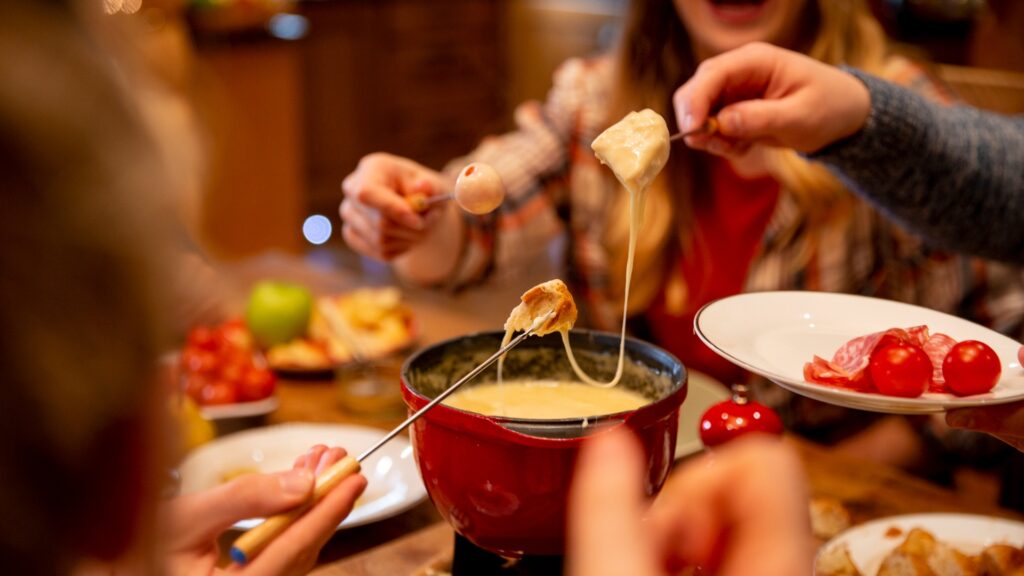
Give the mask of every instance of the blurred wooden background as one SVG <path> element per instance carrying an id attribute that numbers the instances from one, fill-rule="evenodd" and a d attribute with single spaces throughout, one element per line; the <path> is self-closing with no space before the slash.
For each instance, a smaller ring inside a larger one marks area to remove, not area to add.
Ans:
<path id="1" fill-rule="evenodd" d="M 215 12 L 198 0 L 143 0 L 141 14 L 161 65 L 185 95 L 197 102 L 209 165 L 198 228 L 201 242 L 217 256 L 231 259 L 274 248 L 295 253 L 309 248 L 301 233 L 302 222 L 309 214 L 322 213 L 334 222 L 336 247 L 341 181 L 367 152 L 384 151 L 405 155 L 434 168 L 472 148 L 482 136 L 510 127 L 512 107 L 523 100 L 545 96 L 554 68 L 567 57 L 597 53 L 614 42 L 625 0 L 238 0 Z M 870 0 L 891 35 L 942 64 L 936 70 L 967 102 L 1007 113 L 1024 113 L 1024 3 L 1017 0 L 901 2 Z M 275 12 L 291 14 L 287 19 L 271 20 Z M 961 13 L 942 12 L 941 8 L 955 5 Z"/>

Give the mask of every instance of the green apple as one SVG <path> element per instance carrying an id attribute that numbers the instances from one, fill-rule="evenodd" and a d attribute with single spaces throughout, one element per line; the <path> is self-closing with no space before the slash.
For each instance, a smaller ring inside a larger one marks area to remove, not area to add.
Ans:
<path id="1" fill-rule="evenodd" d="M 255 285 L 250 294 L 246 311 L 246 323 L 255 340 L 264 348 L 287 342 L 305 334 L 308 326 L 313 304 L 313 298 L 309 290 L 300 285 L 282 282 L 264 281 Z"/>

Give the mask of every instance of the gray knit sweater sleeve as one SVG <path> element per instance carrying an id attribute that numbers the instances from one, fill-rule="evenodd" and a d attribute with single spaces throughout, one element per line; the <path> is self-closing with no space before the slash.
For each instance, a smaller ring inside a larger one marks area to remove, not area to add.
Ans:
<path id="1" fill-rule="evenodd" d="M 847 185 L 877 205 L 882 211 L 937 246 L 995 259 L 1024 263 L 1024 119 L 997 115 L 966 107 L 942 107 L 906 90 L 850 68 L 870 89 L 872 110 L 864 129 L 807 157 L 826 163 Z"/>

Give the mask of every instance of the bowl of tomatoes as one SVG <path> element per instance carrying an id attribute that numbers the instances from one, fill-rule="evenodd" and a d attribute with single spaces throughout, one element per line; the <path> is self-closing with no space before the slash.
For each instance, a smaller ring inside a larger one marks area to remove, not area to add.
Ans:
<path id="1" fill-rule="evenodd" d="M 178 360 L 182 392 L 198 404 L 204 416 L 210 419 L 217 419 L 259 416 L 273 411 L 278 406 L 275 394 L 277 378 L 267 365 L 265 359 L 255 345 L 252 336 L 241 319 L 235 319 L 213 326 L 197 326 L 190 329 Z"/>

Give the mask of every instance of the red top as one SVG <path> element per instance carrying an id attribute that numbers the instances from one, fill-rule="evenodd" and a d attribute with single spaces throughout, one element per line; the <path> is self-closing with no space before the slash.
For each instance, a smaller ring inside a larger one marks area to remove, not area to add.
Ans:
<path id="1" fill-rule="evenodd" d="M 750 263 L 758 250 L 778 197 L 779 185 L 773 178 L 767 176 L 751 180 L 739 176 L 725 159 L 715 158 L 710 161 L 710 196 L 695 201 L 694 216 L 696 227 L 690 252 L 685 258 L 681 258 L 676 273 L 681 269 L 688 293 L 683 311 L 674 313 L 667 310 L 664 287 L 646 314 L 656 342 L 678 357 L 686 367 L 703 372 L 728 385 L 745 380 L 745 372 L 713 352 L 697 338 L 693 329 L 694 316 L 703 305 L 716 299 L 740 293 L 743 289 Z"/>

